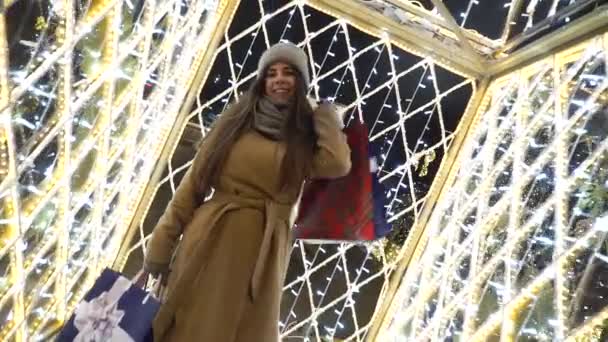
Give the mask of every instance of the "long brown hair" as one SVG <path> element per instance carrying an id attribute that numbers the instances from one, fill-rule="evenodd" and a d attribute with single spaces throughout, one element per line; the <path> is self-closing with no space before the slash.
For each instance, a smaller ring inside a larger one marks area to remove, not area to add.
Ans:
<path id="1" fill-rule="evenodd" d="M 238 138 L 248 129 L 252 128 L 253 116 L 253 111 L 258 101 L 264 94 L 267 68 L 263 73 L 264 77 L 257 78 L 246 93 L 219 116 L 214 123 L 211 130 L 202 141 L 199 148 L 200 161 L 198 170 L 194 170 L 194 174 L 199 182 L 198 189 L 203 196 L 209 193 L 213 185 L 217 184 L 222 168 L 231 149 Z M 306 96 L 306 85 L 298 71 L 294 68 L 296 79 L 295 97 L 292 106 L 286 125 L 285 138 L 286 150 L 280 167 L 280 177 L 277 181 L 278 188 L 283 189 L 293 186 L 299 187 L 302 181 L 311 174 L 313 157 L 317 136 L 314 130 L 313 117 L 313 110 Z"/>

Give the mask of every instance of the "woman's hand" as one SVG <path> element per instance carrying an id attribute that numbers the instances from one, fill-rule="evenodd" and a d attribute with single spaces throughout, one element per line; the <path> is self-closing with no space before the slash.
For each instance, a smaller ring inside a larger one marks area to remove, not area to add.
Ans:
<path id="1" fill-rule="evenodd" d="M 338 113 L 338 107 L 333 103 L 323 99 L 314 111 L 315 116 L 327 117 L 331 118 L 336 125 L 341 129 L 345 126 L 344 125 L 341 117 Z"/>
<path id="2" fill-rule="evenodd" d="M 315 115 L 323 115 L 336 114 L 336 107 L 333 103 L 328 100 L 321 100 L 318 105 L 315 109 L 314 111 Z"/>

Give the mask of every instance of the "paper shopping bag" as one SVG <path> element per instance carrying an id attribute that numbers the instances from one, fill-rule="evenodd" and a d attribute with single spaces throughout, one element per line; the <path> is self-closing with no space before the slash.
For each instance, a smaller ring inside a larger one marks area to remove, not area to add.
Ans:
<path id="1" fill-rule="evenodd" d="M 352 123 L 344 130 L 351 150 L 352 167 L 350 173 L 344 177 L 330 180 L 322 179 L 309 181 L 305 186 L 294 229 L 296 238 L 313 242 L 363 242 L 375 240 L 387 235 L 392 230 L 386 219 L 385 191 L 376 174 L 377 168 L 376 157 L 370 152 L 367 127 L 364 123 L 357 121 Z"/>
<path id="2" fill-rule="evenodd" d="M 79 342 L 100 342 L 113 341 L 136 342 L 153 342 L 152 324 L 160 305 L 159 301 L 154 298 L 151 294 L 136 286 L 128 279 L 119 273 L 106 268 L 98 278 L 93 286 L 76 308 L 70 319 L 62 329 L 58 336 L 57 341 L 62 342 L 72 341 Z"/>

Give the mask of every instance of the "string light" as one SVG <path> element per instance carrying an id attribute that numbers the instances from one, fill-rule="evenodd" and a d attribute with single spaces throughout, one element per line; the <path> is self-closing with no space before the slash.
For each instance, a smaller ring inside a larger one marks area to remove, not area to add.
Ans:
<path id="1" fill-rule="evenodd" d="M 312 256 L 305 252 L 306 247 L 298 242 L 294 251 L 299 254 L 304 274 L 285 286 L 285 295 L 293 298 L 290 309 L 280 323 L 282 334 L 286 336 L 297 331 L 303 331 L 308 337 L 317 339 L 327 334 L 316 320 L 320 318 L 316 314 L 306 317 L 296 314 L 298 299 L 307 294 L 310 298 L 314 298 L 313 312 L 337 311 L 344 313 L 355 303 L 353 296 L 364 289 L 366 284 L 394 267 L 400 245 L 386 247 L 388 257 L 384 258 L 387 263 L 382 270 L 375 269 L 371 270 L 364 265 L 352 268 L 338 259 L 357 246 L 338 246 L 338 250 L 332 248 L 328 251 L 329 246 L 319 247 Z M 387 53 L 385 44 L 381 42 L 370 48 L 361 50 L 354 48 L 347 50 L 355 54 L 348 58 L 355 61 L 368 51 L 374 49 L 376 62 L 368 74 L 363 75 L 366 79 L 366 83 L 359 83 L 357 78 L 360 74 L 352 63 L 343 63 L 337 68 L 330 70 L 324 69 L 327 64 L 336 65 L 336 59 L 342 60 L 345 56 L 338 54 L 335 47 L 350 39 L 345 27 L 337 26 L 326 50 L 316 57 L 314 72 L 313 85 L 328 81 L 334 84 L 328 97 L 340 101 L 341 89 L 352 82 L 359 85 L 356 90 L 362 94 L 360 102 L 364 106 L 375 101 L 371 97 L 377 89 L 388 88 L 390 93 L 396 91 L 398 87 L 391 83 L 408 75 L 415 70 L 394 72 L 388 77 L 394 81 L 381 84 L 387 78 L 379 72 L 378 63 L 386 63 L 390 60 L 399 61 L 398 53 Z M 251 61 L 247 59 L 255 54 L 251 43 L 245 53 L 241 52 L 242 60 L 235 59 L 232 48 L 235 41 L 228 37 L 226 43 L 216 54 L 225 53 L 231 63 L 235 66 L 228 77 L 219 74 L 210 76 L 210 81 L 215 84 L 227 85 L 227 89 L 206 103 L 200 102 L 198 108 L 192 113 L 192 117 L 199 116 L 200 123 L 210 108 L 217 108 L 215 114 L 229 102 L 235 90 L 253 77 L 250 75 L 241 75 Z M 405 203 L 399 196 L 399 189 L 413 189 L 417 186 L 402 183 L 414 169 L 398 173 L 401 180 L 394 180 L 389 190 L 395 195 L 391 203 L 394 213 L 403 215 L 410 205 L 421 205 L 417 201 Z M 352 273 L 356 280 L 348 286 L 350 294 L 341 303 L 329 302 L 331 289 L 343 277 L 349 278 Z M 401 135 L 392 138 L 393 131 L 399 133 L 401 129 L 395 129 L 383 139 L 377 139 L 384 147 L 384 160 L 400 150 L 395 146 L 394 150 L 389 149 Z M 381 106 L 383 110 L 396 117 L 409 115 L 413 117 L 416 113 L 396 114 L 401 107 L 394 103 L 395 97 L 387 97 Z M 327 262 L 331 262 L 330 273 L 319 282 L 311 283 L 309 278 L 319 271 Z M 241 34 L 240 39 L 255 41 L 262 30 L 261 26 L 255 26 L 248 34 Z M 340 317 L 333 324 L 335 328 L 328 327 L 332 332 L 330 336 L 347 326 Z M 296 10 L 287 9 L 292 30 L 298 23 L 294 22 L 294 14 L 300 11 L 306 12 L 306 7 Z M 376 247 L 387 243 L 383 241 L 366 247 L 367 260 L 371 260 Z M 382 112 L 375 115 L 368 110 L 366 114 L 382 127 L 386 119 L 381 118 Z M 429 144 L 421 140 L 414 151 L 430 156 L 426 149 Z M 355 319 L 355 330 L 360 332 L 369 328 L 361 325 Z M 401 231 L 409 225 L 404 220 L 397 223 Z M 304 24 L 305 37 L 314 37 L 315 33 L 308 31 Z M 410 102 L 417 100 L 420 94 L 416 93 L 410 96 Z M 433 159 L 429 157 L 420 157 L 426 161 L 428 167 Z M 314 86 L 315 95 L 325 89 Z M 438 92 L 433 97 L 449 95 Z M 351 110 L 357 103 L 347 104 Z M 305 14 L 298 19 L 307 18 L 311 14 Z M 286 25 L 283 35 L 291 29 Z M 178 175 L 179 171 L 173 170 L 173 174 Z M 426 78 L 421 81 L 433 81 Z M 143 242 L 137 244 L 143 248 Z M 391 172 L 387 164 L 386 169 Z M 262 12 L 263 17 L 268 16 Z"/>
<path id="2" fill-rule="evenodd" d="M 608 210 L 605 186 L 608 173 L 606 154 L 608 143 L 607 131 L 589 133 L 590 122 L 600 125 L 608 120 L 602 109 L 608 104 L 600 94 L 606 92 L 601 83 L 608 85 L 604 54 L 600 56 L 586 53 L 602 45 L 602 40 L 590 40 L 585 49 L 573 52 L 582 62 L 573 65 L 555 55 L 551 60 L 563 68 L 563 75 L 580 75 L 580 78 L 561 79 L 562 84 L 549 79 L 547 85 L 536 87 L 523 83 L 514 102 L 508 101 L 481 112 L 485 122 L 500 122 L 504 106 L 519 108 L 508 113 L 508 120 L 529 115 L 526 103 L 531 102 L 548 86 L 555 92 L 555 83 L 563 90 L 562 110 L 572 112 L 581 106 L 576 103 L 591 101 L 594 105 L 569 116 L 567 123 L 558 124 L 560 111 L 553 109 L 553 97 L 544 97 L 549 106 L 541 110 L 552 114 L 552 121 L 538 116 L 524 126 L 500 125 L 500 131 L 514 130 L 515 139 L 504 147 L 500 162 L 495 160 L 494 149 L 501 144 L 504 135 L 497 130 L 487 131 L 495 137 L 491 142 L 481 133 L 490 126 L 481 122 L 472 135 L 484 138 L 470 141 L 462 154 L 460 177 L 451 180 L 451 192 L 455 194 L 440 202 L 429 224 L 429 242 L 420 260 L 420 271 L 406 274 L 404 303 L 408 303 L 391 325 L 392 335 L 404 330 L 410 338 L 437 334 L 439 340 L 455 333 L 463 339 L 485 340 L 501 329 L 511 339 L 524 336 L 531 339 L 562 339 L 589 321 L 588 334 L 601 334 L 600 320 L 608 315 L 606 300 L 594 295 L 582 296 L 581 287 L 588 289 L 604 286 L 600 271 L 608 266 L 605 245 L 604 222 Z M 512 158 L 511 153 L 516 157 L 513 168 L 520 176 L 508 181 L 508 192 L 491 207 L 486 204 L 493 192 L 495 179 L 504 173 L 504 161 Z M 534 160 L 525 160 L 519 149 L 530 146 L 528 140 L 544 127 L 565 124 L 571 128 L 548 135 L 537 135 L 536 141 L 543 145 L 542 155 Z M 469 197 L 463 197 L 470 177 L 470 165 L 487 160 L 489 167 L 481 172 L 481 190 Z M 472 251 L 489 254 L 476 268 L 468 268 L 465 278 L 451 272 L 462 266 L 462 256 Z M 440 254 L 435 252 L 439 241 L 449 241 L 451 248 L 442 254 L 438 277 L 434 277 L 431 265 L 436 263 Z M 497 103 L 511 91 L 498 82 L 486 96 Z M 414 290 L 420 282 L 430 289 L 438 288 L 446 301 L 436 304 L 430 290 L 421 292 Z M 448 325 L 460 311 L 451 309 L 462 305 L 466 306 L 458 332 Z M 518 75 L 533 75 L 540 70 L 529 67 L 503 79 L 503 83 L 518 79 Z M 510 320 L 501 323 L 490 316 L 493 312 L 500 314 L 502 308 L 509 313 Z M 469 239 L 459 241 L 459 232 L 463 223 L 469 224 Z M 589 89 L 580 90 L 589 85 L 577 80 L 601 78 Z M 470 207 L 485 210 L 468 221 Z M 548 172 L 546 165 L 551 165 L 562 173 Z M 426 309 L 430 305 L 437 305 L 431 316 Z M 481 324 L 487 318 L 484 331 L 475 321 L 481 319 Z M 445 208 L 452 208 L 450 216 L 445 219 Z M 456 281 L 461 285 L 454 290 L 449 284 Z M 554 215 L 564 207 L 564 217 Z M 504 265 L 501 272 L 497 271 L 497 262 Z M 499 227 L 510 227 L 508 233 Z M 479 247 L 470 247 L 474 240 Z M 512 274 L 510 280 L 504 274 Z"/>
<path id="3" fill-rule="evenodd" d="M 6 136 L 0 138 L 0 181 L 11 174 L 11 167 L 18 170 L 10 186 L 16 190 L 17 178 L 27 173 L 31 180 L 19 188 L 24 196 L 8 195 L 4 205 L 5 217 L 26 229 L 58 232 L 63 228 L 48 218 L 55 212 L 60 218 L 88 208 L 89 212 L 71 227 L 67 265 L 57 265 L 56 277 L 72 277 L 66 290 L 72 308 L 95 277 L 95 270 L 108 261 L 91 251 L 102 250 L 111 256 L 116 239 L 122 235 L 121 227 L 126 227 L 145 181 L 154 166 L 154 159 L 144 157 L 158 154 L 183 93 L 171 93 L 186 83 L 189 63 L 194 60 L 196 44 L 182 44 L 178 53 L 179 37 L 197 38 L 203 26 L 198 21 L 203 7 L 213 10 L 218 4 L 213 1 L 165 1 L 158 8 L 147 3 L 139 14 L 131 1 L 107 0 L 93 2 L 76 0 L 76 22 L 82 31 L 70 32 L 74 27 L 64 27 L 65 8 L 59 3 L 50 5 L 49 15 L 34 18 L 34 37 L 20 37 L 20 48 L 27 50 L 26 64 L 11 65 L 7 73 L 16 91 L 11 95 L 24 106 L 15 113 L 33 112 L 35 116 L 14 115 L 13 126 L 24 130 L 16 152 L 8 149 Z M 388 210 L 398 231 L 402 233 L 411 225 L 425 199 L 425 185 L 415 179 L 427 175 L 439 152 L 445 154 L 455 133 L 442 126 L 441 142 L 429 142 L 424 132 L 429 131 L 431 120 L 442 120 L 441 101 L 416 112 L 422 93 L 402 93 L 397 80 L 415 73 L 391 66 L 391 71 L 381 73 L 376 63 L 403 63 L 399 52 L 384 51 L 391 45 L 388 33 L 374 48 L 377 58 L 364 83 L 360 84 L 354 62 L 367 50 L 351 46 L 346 24 L 337 29 L 322 57 L 315 56 L 315 95 L 319 97 L 319 83 L 329 80 L 337 87 L 331 98 L 340 102 L 343 88 L 352 84 L 358 99 L 348 104 L 350 111 L 362 107 L 367 120 L 373 117 L 373 125 L 383 128 L 398 118 L 404 120 L 423 116 L 428 120 L 412 148 L 406 140 L 412 135 L 402 126 L 392 127 L 373 138 L 381 153 L 381 178 L 387 186 Z M 353 308 L 356 294 L 374 279 L 389 274 L 395 265 L 402 243 L 386 240 L 364 247 L 365 259 L 360 266 L 350 265 L 345 256 L 358 246 L 318 247 L 312 257 L 305 252 L 305 246 L 299 242 L 294 250 L 301 254 L 304 274 L 284 290 L 296 298 L 314 293 L 320 294 L 310 317 L 297 317 L 294 306 L 281 324 L 281 331 L 287 335 L 306 325 L 311 339 L 333 338 L 344 329 L 354 329 L 355 333 L 366 332 L 367 326 L 359 326 Z M 229 84 L 230 92 L 214 100 L 224 107 L 234 92 L 253 76 L 241 74 L 255 54 L 250 46 L 243 61 L 236 61 L 228 81 L 218 74 L 212 81 L 217 84 Z M 37 257 L 40 252 L 53 251 L 53 237 L 42 242 L 33 259 L 27 256 L 32 245 L 23 242 L 24 236 L 19 236 L 11 255 L 24 256 L 26 260 L 13 262 L 14 269 L 21 273 L 36 259 L 35 265 L 48 265 L 47 259 Z M 435 66 L 432 61 L 424 64 L 424 74 L 416 88 L 438 100 L 451 94 L 436 90 Z M 30 326 L 30 336 L 37 336 L 36 330 L 54 315 L 45 313 L 63 302 L 63 298 L 27 312 L 37 317 Z M 409 26 L 419 19 L 390 3 L 375 8 Z M 288 9 L 289 18 L 284 34 L 300 27 L 295 18 L 310 20 L 304 1 Z M 599 192 L 591 187 L 576 197 L 583 204 L 572 211 L 578 215 L 588 215 L 594 204 L 584 201 Z M 16 310 L 0 333 L 1 338 L 28 325 Z M 543 171 L 533 178 L 533 189 L 526 194 L 528 201 L 538 201 L 536 192 L 547 185 L 541 182 L 556 176 Z M 324 70 L 325 63 L 345 58 L 334 46 L 346 41 L 349 63 L 334 70 Z M 588 118 L 597 100 L 575 98 L 570 101 L 582 109 L 576 118 Z M 465 11 L 456 16 L 461 26 L 466 28 L 474 21 L 472 9 L 480 2 L 470 0 Z M 375 104 L 374 91 L 388 89 L 379 113 L 365 112 L 366 106 Z M 569 159 L 588 158 L 578 150 L 585 144 L 600 149 L 601 141 L 578 140 Z M 344 278 L 348 288 L 336 302 L 327 302 L 332 287 Z M 312 285 L 310 276 L 321 270 L 328 260 L 334 262 L 331 275 Z M 590 78 L 587 87 L 598 89 L 605 83 L 605 75 L 583 74 L 580 78 Z M 524 29 L 529 29 L 537 18 L 535 1 L 521 15 L 528 21 Z M 58 60 L 60 49 L 75 44 L 69 66 Z M 116 197 L 121 185 L 131 184 L 135 195 L 130 200 Z M 104 166 L 85 171 L 94 147 Z M 333 323 L 319 327 L 318 321 L 322 312 L 333 312 L 338 316 Z M 595 170 L 580 176 L 588 186 L 601 171 Z M 21 204 L 24 220 L 15 220 L 12 202 Z M 84 177 L 87 181 L 77 190 L 68 188 L 75 177 Z M 591 133 L 590 127 L 578 126 L 570 132 L 585 137 Z M 138 51 L 125 58 L 115 48 L 136 47 Z M 548 16 L 572 2 L 554 1 Z M 92 107 L 102 108 L 95 120 L 83 114 Z M 21 286 L 0 276 L 0 288 Z M 481 176 L 484 189 L 507 190 L 506 186 L 495 187 Z M 541 141 L 545 153 L 555 153 L 555 144 Z M 140 101 L 140 84 L 146 81 L 149 94 Z M 506 159 L 518 141 L 516 137 L 510 145 L 502 147 Z M 550 245 L 551 238 L 542 235 L 533 240 L 543 245 Z M 374 259 L 382 263 L 380 269 L 371 269 L 365 263 Z M 342 316 L 350 307 L 354 328 Z M 66 78 L 74 88 L 64 93 L 61 86 Z M 262 11 L 262 26 L 275 15 Z M 73 128 L 63 131 L 71 122 L 69 106 L 75 114 Z M 315 39 L 314 33 L 303 24 L 305 37 Z M 47 281 L 54 278 L 36 266 L 33 271 L 45 275 Z M 73 66 L 85 71 L 68 76 Z M 243 38 L 255 40 L 260 29 Z M 114 115 L 113 106 L 127 108 Z M 443 304 L 436 304 L 435 316 L 441 312 Z M 488 147 L 478 158 L 489 158 Z M 186 64 L 181 68 L 172 68 L 177 61 Z M 120 128 L 122 117 L 127 123 L 124 131 Z M 485 192 L 479 191 L 471 197 L 481 198 Z M 478 227 L 473 225 L 469 234 L 473 237 Z M 398 102 L 388 96 L 399 92 Z M 205 103 L 200 108 L 209 108 L 216 103 Z M 26 100 L 30 95 L 37 110 Z M 97 262 L 89 272 L 88 262 Z M 82 106 L 74 106 L 72 101 L 77 99 Z M 139 144 L 119 143 L 122 139 Z M 15 304 L 14 308 L 22 313 L 24 309 Z M 105 210 L 115 197 L 119 200 Z M 570 246 L 579 241 L 572 236 Z M 168 12 L 182 13 L 173 18 Z M 119 20 L 119 25 L 112 26 L 113 20 Z M 55 150 L 45 148 L 55 144 Z M 582 175 L 579 168 L 573 174 Z M 180 171 L 172 170 L 171 177 Z M 202 115 L 198 109 L 193 115 Z"/>
<path id="4" fill-rule="evenodd" d="M 12 246 L 1 246 L 1 258 L 10 257 L 10 273 L 0 276 L 0 312 L 10 307 L 13 314 L 1 317 L 0 340 L 11 337 L 19 340 L 44 336 L 42 331 L 59 324 L 66 318 L 57 313 L 70 313 L 96 276 L 98 270 L 112 261 L 116 251 L 109 249 L 122 239 L 127 224 L 117 224 L 132 215 L 134 207 L 129 203 L 137 200 L 154 164 L 154 160 L 164 142 L 185 90 L 169 93 L 169 89 L 156 84 L 159 89 L 147 99 L 152 107 L 164 101 L 163 114 L 141 130 L 140 113 L 133 109 L 148 67 L 145 62 L 152 59 L 167 60 L 173 56 L 173 48 L 160 48 L 160 42 L 151 42 L 156 51 L 150 59 L 146 53 L 149 33 L 144 32 L 155 15 L 174 8 L 174 2 L 165 2 L 165 6 L 157 8 L 152 4 L 145 3 L 139 15 L 129 1 L 110 0 L 95 2 L 95 6 L 89 8 L 88 1 L 75 1 L 79 33 L 73 33 L 74 27 L 65 27 L 65 12 L 60 8 L 61 2 L 40 10 L 49 16 L 35 18 L 35 27 L 25 27 L 9 39 L 23 44 L 11 44 L 9 74 L 14 86 L 13 133 L 16 137 L 18 155 L 9 158 L 14 152 L 8 148 L 3 126 L 0 135 L 0 176 L 10 176 L 12 167 L 19 173 L 7 184 L 3 183 L 3 220 L 16 214 L 9 204 L 21 201 L 21 220 L 12 220 L 21 226 L 24 236 L 16 236 Z M 198 21 L 206 7 L 213 12 L 217 8 L 198 0 L 179 18 L 167 17 L 153 33 L 174 37 L 178 41 L 200 41 L 206 33 L 202 30 L 206 21 Z M 200 52 L 200 43 L 181 47 L 178 67 L 173 68 L 174 73 L 162 75 L 164 80 L 175 88 L 187 89 L 190 64 Z M 134 155 L 149 156 L 133 179 L 128 178 L 134 165 L 121 163 Z M 134 191 L 118 201 L 110 202 L 121 189 L 119 185 L 132 185 Z M 133 141 L 140 131 L 146 144 L 137 150 L 127 145 L 127 141 Z M 67 51 L 75 45 L 67 64 L 55 50 Z M 101 200 L 110 206 L 104 217 L 96 203 Z M 20 198 L 4 194 L 7 187 L 20 191 Z M 29 21 L 20 12 L 7 19 L 19 18 L 24 25 Z M 121 110 L 120 121 L 114 121 L 114 105 Z M 129 56 L 116 50 L 119 45 L 133 51 Z M 107 226 L 120 228 L 111 230 L 96 224 L 101 218 Z M 32 29 L 36 32 L 29 45 L 25 39 Z M 20 4 L 11 4 L 7 11 L 20 11 Z M 15 282 L 17 273 L 25 275 L 24 282 Z M 60 248 L 66 248 L 66 259 L 59 258 Z M 64 81 L 72 83 L 67 92 L 63 87 Z M 117 140 L 115 144 L 106 144 L 110 136 Z M 69 227 L 67 235 L 60 234 L 65 228 L 65 222 Z M 74 114 L 73 121 L 68 115 L 68 106 Z M 102 250 L 102 242 L 107 243 L 107 248 Z M 115 102 L 107 101 L 112 94 Z M 99 253 L 111 254 L 100 258 Z"/>

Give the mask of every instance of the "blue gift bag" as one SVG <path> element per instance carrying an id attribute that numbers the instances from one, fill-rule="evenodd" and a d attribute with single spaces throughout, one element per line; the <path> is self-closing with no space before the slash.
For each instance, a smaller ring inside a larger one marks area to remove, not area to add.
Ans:
<path id="1" fill-rule="evenodd" d="M 109 341 L 132 342 L 153 341 L 152 330 L 152 324 L 161 303 L 149 293 L 138 287 L 133 285 L 130 280 L 118 273 L 109 269 L 105 269 L 96 281 L 92 288 L 78 305 L 70 319 L 65 325 L 59 334 L 57 341 L 62 342 L 72 341 L 79 342 L 96 342 Z"/>

